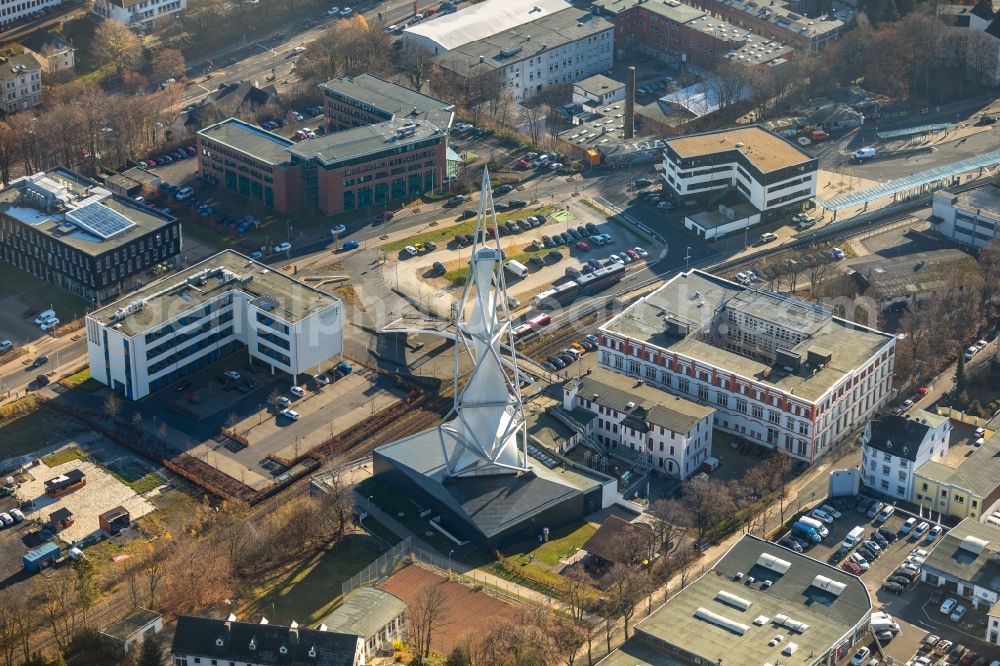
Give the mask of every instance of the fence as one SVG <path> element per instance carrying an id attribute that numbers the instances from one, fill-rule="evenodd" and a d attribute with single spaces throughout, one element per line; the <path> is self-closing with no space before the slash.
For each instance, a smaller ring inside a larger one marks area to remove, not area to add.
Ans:
<path id="1" fill-rule="evenodd" d="M 411 538 L 408 536 L 401 542 L 379 557 L 369 565 L 342 583 L 342 599 L 346 597 L 353 590 L 370 584 L 394 573 L 411 560 L 410 559 L 412 552 Z"/>

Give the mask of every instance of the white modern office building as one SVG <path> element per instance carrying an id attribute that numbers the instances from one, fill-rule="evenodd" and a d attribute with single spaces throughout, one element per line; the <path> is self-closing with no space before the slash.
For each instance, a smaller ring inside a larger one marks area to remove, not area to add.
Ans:
<path id="1" fill-rule="evenodd" d="M 187 0 L 94 0 L 91 6 L 91 10 L 95 15 L 129 25 L 145 25 L 157 19 L 164 18 L 183 12 L 187 5 Z"/>
<path id="2" fill-rule="evenodd" d="M 714 238 L 745 229 L 767 220 L 772 211 L 787 211 L 799 208 L 816 194 L 818 161 L 789 141 L 759 126 L 748 126 L 683 136 L 667 141 L 664 151 L 663 177 L 675 199 L 686 204 L 696 202 L 708 205 L 705 212 L 685 215 L 685 226 L 704 238 Z"/>
<path id="3" fill-rule="evenodd" d="M 575 83 L 595 74 L 612 70 L 614 60 L 614 25 L 604 18 L 584 10 L 571 7 L 548 15 L 539 12 L 540 17 L 517 27 L 456 46 L 434 60 L 435 64 L 460 84 L 466 85 L 480 77 L 496 76 L 504 92 L 520 102 L 540 92 L 550 85 Z"/>
<path id="4" fill-rule="evenodd" d="M 862 484 L 876 492 L 906 501 L 913 501 L 915 470 L 928 461 L 943 462 L 947 455 L 950 439 L 950 422 L 948 418 L 920 410 L 915 410 L 906 414 L 883 416 L 869 422 L 860 440 L 863 445 L 861 471 Z"/>
<path id="5" fill-rule="evenodd" d="M 87 316 L 86 325 L 91 376 L 131 400 L 140 399 L 235 352 L 245 350 L 251 359 L 293 376 L 316 371 L 322 362 L 341 353 L 343 346 L 341 301 L 229 249 L 169 276 Z"/>
<path id="6" fill-rule="evenodd" d="M 6 26 L 23 19 L 34 17 L 41 17 L 43 10 L 61 5 L 62 0 L 0 0 L 0 27 Z"/>
<path id="7" fill-rule="evenodd" d="M 576 410 L 585 410 L 595 415 L 585 426 L 587 433 L 610 451 L 620 448 L 628 449 L 648 467 L 660 473 L 685 479 L 693 475 L 712 454 L 712 418 L 715 410 L 711 407 L 677 397 L 633 379 L 598 368 L 584 376 L 568 382 L 563 387 L 563 410 L 572 413 Z"/>
<path id="8" fill-rule="evenodd" d="M 954 243 L 973 249 L 981 249 L 1000 235 L 1000 188 L 993 181 L 974 188 L 956 192 L 945 190 L 934 193 L 931 222 L 936 232 Z"/>
<path id="9" fill-rule="evenodd" d="M 713 427 L 770 448 L 780 448 L 799 460 L 813 462 L 863 423 L 890 398 L 896 337 L 840 318 L 822 307 L 775 293 L 744 287 L 696 269 L 677 276 L 600 327 L 599 366 L 714 408 Z"/>
<path id="10" fill-rule="evenodd" d="M 469 5 L 458 11 L 436 20 L 415 23 L 403 31 L 404 39 L 431 51 L 436 55 L 442 55 L 451 49 L 507 31 L 571 7 L 567 0 L 488 0 L 475 4 Z"/>

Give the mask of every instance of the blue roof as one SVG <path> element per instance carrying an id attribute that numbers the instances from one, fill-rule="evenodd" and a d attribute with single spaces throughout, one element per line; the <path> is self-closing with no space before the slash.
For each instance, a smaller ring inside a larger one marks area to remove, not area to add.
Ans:
<path id="1" fill-rule="evenodd" d="M 49 542 L 37 548 L 30 551 L 24 555 L 24 560 L 31 561 L 41 559 L 53 553 L 60 553 L 60 546 L 55 542 Z"/>
<path id="2" fill-rule="evenodd" d="M 950 178 L 976 169 L 994 166 L 1000 163 L 1000 150 L 996 150 L 950 164 L 937 167 L 883 183 L 873 187 L 853 192 L 830 199 L 816 198 L 818 204 L 828 210 L 838 210 L 850 208 L 873 200 L 918 188 L 924 185 L 937 184 L 943 187 L 951 185 Z"/>

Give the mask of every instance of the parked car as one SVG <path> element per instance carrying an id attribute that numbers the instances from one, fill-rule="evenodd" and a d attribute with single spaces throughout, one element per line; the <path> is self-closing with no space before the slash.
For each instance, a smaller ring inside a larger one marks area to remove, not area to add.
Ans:
<path id="1" fill-rule="evenodd" d="M 287 242 L 283 242 L 274 246 L 273 251 L 275 253 L 287 252 L 292 248 L 291 243 Z"/>
<path id="2" fill-rule="evenodd" d="M 284 409 L 279 413 L 283 416 L 293 421 L 297 421 L 300 417 L 299 413 L 294 410 L 290 409 Z"/>
<path id="3" fill-rule="evenodd" d="M 842 564 L 842 569 L 854 575 L 859 576 L 863 573 L 863 569 L 856 561 L 851 560 Z"/>
<path id="4" fill-rule="evenodd" d="M 898 583 L 886 580 L 882 585 L 882 589 L 897 595 L 902 594 L 906 588 L 902 585 Z"/>
<path id="5" fill-rule="evenodd" d="M 934 525 L 929 531 L 927 535 L 927 539 L 928 543 L 934 542 L 938 537 L 942 533 L 943 529 L 940 525 Z"/>
<path id="6" fill-rule="evenodd" d="M 949 619 L 953 622 L 960 622 L 964 616 L 966 612 L 966 607 L 960 603 L 950 614 Z"/>
<path id="7" fill-rule="evenodd" d="M 861 666 L 866 663 L 867 660 L 871 654 L 871 650 L 866 647 L 861 647 L 853 656 L 850 662 L 851 666 Z"/>
<path id="8" fill-rule="evenodd" d="M 947 615 L 951 613 L 958 605 L 958 601 L 953 597 L 948 597 L 941 605 L 939 609 L 940 613 Z"/>
<path id="9" fill-rule="evenodd" d="M 833 516 L 821 509 L 814 509 L 809 515 L 817 519 L 826 524 L 833 524 L 834 520 Z"/>
<path id="10" fill-rule="evenodd" d="M 290 386 L 289 392 L 293 395 L 297 397 L 303 397 L 305 393 L 304 389 L 296 385 Z"/>
<path id="11" fill-rule="evenodd" d="M 775 233 L 771 232 L 766 232 L 760 236 L 759 243 L 764 244 L 769 243 L 775 241 L 779 237 Z"/>
<path id="12" fill-rule="evenodd" d="M 919 523 L 913 531 L 910 537 L 911 540 L 919 541 L 926 534 L 930 527 L 929 523 L 925 521 Z"/>

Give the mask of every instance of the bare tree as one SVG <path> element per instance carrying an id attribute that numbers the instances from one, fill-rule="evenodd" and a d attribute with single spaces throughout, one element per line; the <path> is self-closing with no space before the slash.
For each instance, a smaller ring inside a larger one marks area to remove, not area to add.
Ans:
<path id="1" fill-rule="evenodd" d="M 828 264 L 822 261 L 818 261 L 810 266 L 808 270 L 809 290 L 811 294 L 815 294 L 819 285 L 824 279 L 827 273 L 828 268 Z"/>
<path id="2" fill-rule="evenodd" d="M 102 410 L 105 416 L 112 420 L 114 420 L 120 413 L 122 409 L 122 402 L 118 394 L 114 392 L 110 392 L 102 404 Z"/>
<path id="3" fill-rule="evenodd" d="M 413 644 L 418 663 L 424 663 L 430 654 L 431 644 L 434 634 L 448 626 L 449 622 L 450 605 L 448 601 L 446 592 L 441 584 L 428 584 L 418 592 L 408 610 L 410 639 Z"/>
<path id="4" fill-rule="evenodd" d="M 153 75 L 156 79 L 162 81 L 170 78 L 179 77 L 183 75 L 185 71 L 185 61 L 183 53 L 179 50 L 175 49 L 163 49 L 152 58 L 151 64 Z"/>
<path id="5" fill-rule="evenodd" d="M 103 63 L 113 65 L 119 74 L 127 69 L 136 69 L 142 64 L 143 50 L 141 41 L 135 33 L 123 24 L 107 18 L 99 25 L 94 34 L 91 49 L 95 57 Z"/>
<path id="6" fill-rule="evenodd" d="M 625 639 L 629 636 L 629 624 L 639 603 L 651 590 L 651 580 L 646 570 L 632 567 L 621 564 L 615 564 L 607 574 L 608 590 L 611 596 L 611 605 L 616 605 L 624 624 Z"/>
<path id="7" fill-rule="evenodd" d="M 542 126 L 545 121 L 545 116 L 541 108 L 524 106 L 523 109 L 523 116 L 528 128 L 529 135 L 532 145 L 538 145 L 542 132 Z"/>

